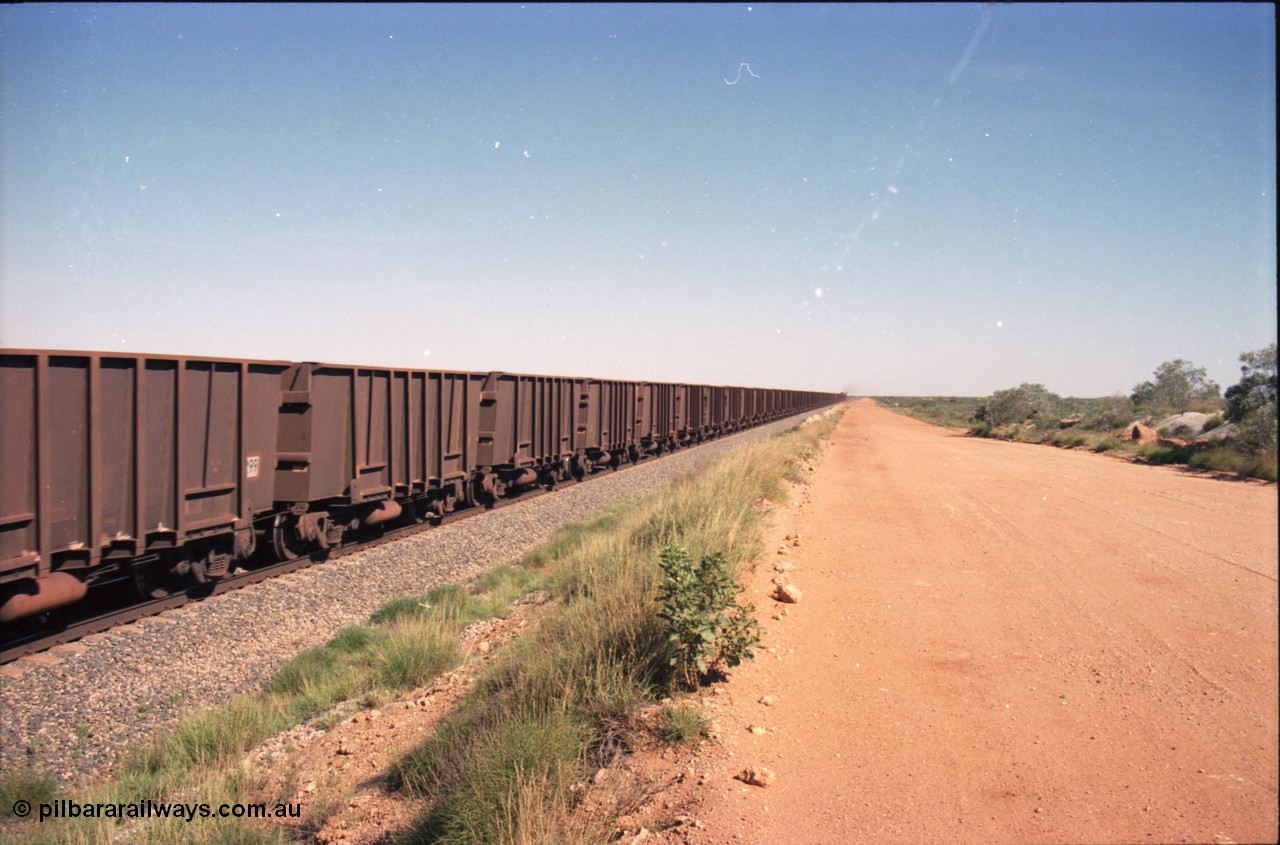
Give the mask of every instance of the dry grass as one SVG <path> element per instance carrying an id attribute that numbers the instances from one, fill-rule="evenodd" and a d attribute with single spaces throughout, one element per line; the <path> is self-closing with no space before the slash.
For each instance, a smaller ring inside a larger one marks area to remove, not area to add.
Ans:
<path id="1" fill-rule="evenodd" d="M 68 796 L 82 802 L 193 801 L 216 805 L 246 801 L 261 784 L 251 783 L 241 763 L 246 752 L 265 739 L 324 713 L 342 701 L 372 701 L 427 682 L 461 659 L 456 636 L 469 622 L 505 613 L 512 599 L 536 589 L 550 590 L 558 607 L 533 635 L 512 642 L 477 685 L 477 690 L 430 740 L 396 765 L 394 775 L 404 789 L 431 799 L 433 810 L 410 835 L 410 841 L 497 843 L 604 843 L 610 831 L 574 815 L 575 789 L 588 768 L 609 760 L 635 711 L 664 690 L 668 646 L 655 611 L 658 549 L 679 541 L 697 555 L 719 550 L 740 567 L 761 547 L 758 502 L 783 497 L 784 481 L 836 422 L 830 416 L 821 423 L 753 444 L 646 499 L 614 505 L 586 522 L 568 527 L 526 558 L 524 567 L 500 567 L 472 588 L 449 587 L 389 603 L 367 625 L 343 629 L 328 645 L 302 653 L 279 672 L 265 691 L 189 717 L 134 756 L 104 783 L 63 796 L 34 772 L 14 772 L 0 778 L 0 792 L 35 801 Z M 131 822 L 81 818 L 46 824 L 3 820 L 0 835 L 6 841 L 93 843 L 122 839 L 152 843 L 285 842 L 288 834 L 271 824 L 240 819 Z"/>
<path id="2" fill-rule="evenodd" d="M 719 551 L 739 567 L 758 554 L 761 546 L 760 502 L 784 498 L 784 480 L 834 427 L 835 417 L 823 421 L 737 450 L 721 461 L 599 521 L 595 528 L 575 524 L 553 539 L 534 557 L 551 568 L 546 584 L 556 604 L 534 634 L 505 649 L 471 695 L 434 736 L 394 765 L 389 776 L 400 788 L 427 801 L 431 808 L 406 841 L 442 843 L 592 843 L 609 841 L 607 824 L 585 821 L 570 799 L 592 769 L 607 764 L 617 751 L 620 726 L 634 725 L 637 709 L 660 698 L 668 688 L 670 644 L 656 612 L 660 549 L 680 543 L 697 556 Z M 684 712 L 677 727 L 681 738 L 701 730 Z"/>

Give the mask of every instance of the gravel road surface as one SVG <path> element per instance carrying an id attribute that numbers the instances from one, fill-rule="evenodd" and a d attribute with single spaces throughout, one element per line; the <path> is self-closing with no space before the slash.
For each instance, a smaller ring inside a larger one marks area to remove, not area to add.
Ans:
<path id="1" fill-rule="evenodd" d="M 771 567 L 761 566 L 752 585 L 773 652 L 739 670 L 716 698 L 723 737 L 695 766 L 709 773 L 690 799 L 698 824 L 671 841 L 785 843 L 1244 843 L 1276 841 L 1278 784 L 1277 485 L 1223 479 L 1178 468 L 1135 465 L 1101 455 L 980 439 L 899 416 L 861 400 L 847 412 L 815 477 L 810 506 L 786 511 L 777 532 L 800 532 L 804 542 L 787 555 L 804 598 L 783 617 L 769 598 Z M 732 779 L 750 765 L 772 769 L 777 779 L 766 789 Z"/>

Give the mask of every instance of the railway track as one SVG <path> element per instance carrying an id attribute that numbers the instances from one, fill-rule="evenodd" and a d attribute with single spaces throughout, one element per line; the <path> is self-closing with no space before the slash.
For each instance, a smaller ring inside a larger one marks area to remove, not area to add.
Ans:
<path id="1" fill-rule="evenodd" d="M 40 350 L 0 350 L 0 405 L 6 409 L 0 454 L 0 662 L 345 554 L 416 530 L 416 526 L 580 480 L 839 401 L 840 393 L 490 372 L 473 373 L 301 362 Z"/>
<path id="2" fill-rule="evenodd" d="M 20 769 L 36 763 L 64 783 L 87 783 L 118 762 L 127 752 L 188 713 L 268 684 L 285 662 L 298 653 L 331 640 L 343 628 L 363 624 L 390 600 L 451 584 L 467 584 L 498 566 L 516 561 L 553 535 L 559 526 L 585 519 L 625 498 L 650 496 L 684 475 L 708 464 L 746 443 L 786 430 L 804 419 L 804 414 L 789 416 L 651 460 L 589 475 L 590 483 L 567 483 L 545 497 L 534 489 L 484 519 L 480 509 L 461 511 L 431 531 L 388 534 L 375 540 L 381 546 L 332 552 L 351 555 L 331 566 L 314 566 L 245 590 L 231 590 L 213 601 L 193 601 L 184 608 L 114 628 L 90 642 L 7 664 L 0 680 L 0 767 Z M 131 582 L 121 579 L 119 586 L 132 588 Z"/>
<path id="3" fill-rule="evenodd" d="M 54 632 L 40 626 L 40 618 L 30 620 L 30 632 L 24 631 L 0 645 L 0 665 L 31 655 L 152 616 L 320 564 L 332 562 L 352 554 L 404 539 L 456 521 L 531 500 L 551 491 L 541 488 L 531 488 L 509 498 L 500 499 L 488 506 L 467 507 L 436 519 L 391 529 L 378 536 L 357 541 L 326 552 L 268 564 L 249 570 L 239 571 L 207 587 L 134 603 L 86 618 L 77 618 L 71 615 L 89 602 L 66 609 L 61 614 L 69 618 Z M 666 457 L 672 453 L 622 464 L 610 472 L 597 472 L 559 486 L 575 486 Z"/>

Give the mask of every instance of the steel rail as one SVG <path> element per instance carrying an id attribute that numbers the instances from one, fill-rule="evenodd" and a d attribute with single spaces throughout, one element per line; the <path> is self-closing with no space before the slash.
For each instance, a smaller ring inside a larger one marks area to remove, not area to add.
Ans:
<path id="1" fill-rule="evenodd" d="M 608 472 L 594 472 L 581 479 L 558 483 L 553 491 L 537 487 L 527 488 L 514 496 L 500 499 L 489 505 L 469 506 L 439 518 L 389 530 L 378 536 L 345 544 L 335 549 L 305 555 L 294 560 L 280 561 L 219 579 L 211 588 L 196 589 L 140 602 L 90 618 L 71 621 L 58 631 L 44 633 L 38 632 L 3 643 L 0 647 L 0 665 L 22 657 L 39 653 L 152 616 L 313 566 L 337 560 L 356 552 L 370 549 L 463 519 L 526 501 L 643 464 L 673 456 L 675 451 L 659 455 L 646 455 L 638 461 L 625 461 Z M 678 449 L 683 453 L 750 431 L 763 425 L 808 416 L 818 409 L 810 410 L 736 431 Z"/>

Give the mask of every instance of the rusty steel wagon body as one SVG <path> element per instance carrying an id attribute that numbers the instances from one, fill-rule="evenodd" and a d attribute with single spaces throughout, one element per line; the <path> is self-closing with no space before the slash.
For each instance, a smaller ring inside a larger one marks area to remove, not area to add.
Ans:
<path id="1" fill-rule="evenodd" d="M 527 488 L 548 488 L 723 434 L 831 404 L 843 395 L 816 392 L 515 374 L 402 369 L 321 363 L 39 350 L 0 350 L 0 622 L 6 623 L 80 601 L 94 584 L 130 579 L 143 595 L 157 596 L 215 581 L 252 560 L 320 556 L 342 543 L 401 525 L 441 517 L 461 507 L 487 506 Z"/>
<path id="2" fill-rule="evenodd" d="M 0 588 L 5 588 L 0 622 L 79 600 L 99 573 L 123 564 L 145 592 L 156 574 L 175 570 L 199 583 L 225 575 L 231 562 L 253 553 L 255 518 L 273 511 L 281 377 L 288 363 L 153 355 L 30 351 L 0 352 Z"/>

